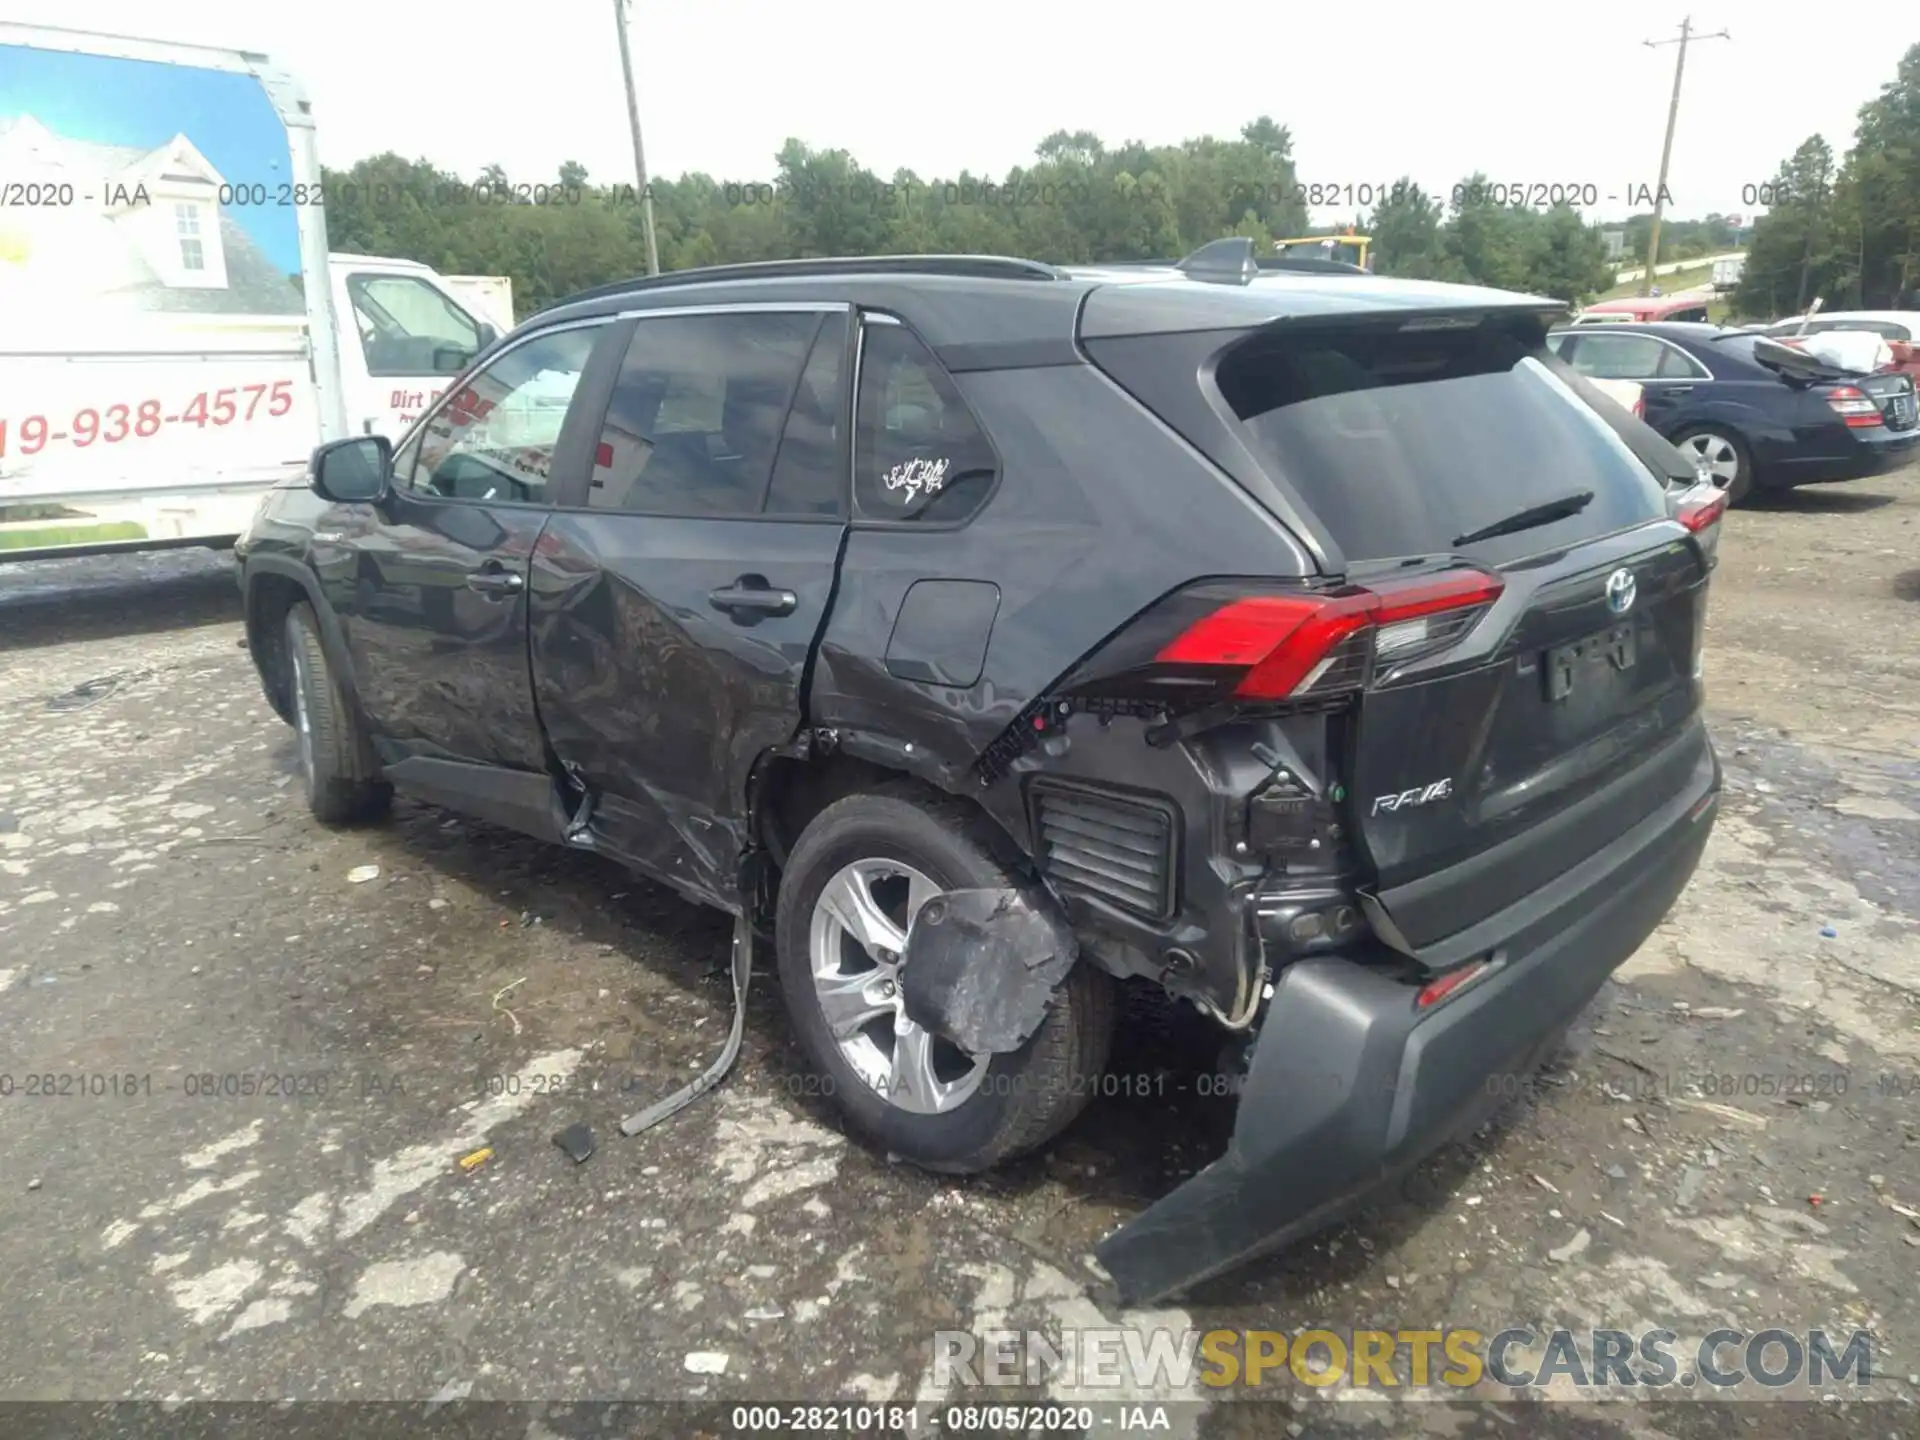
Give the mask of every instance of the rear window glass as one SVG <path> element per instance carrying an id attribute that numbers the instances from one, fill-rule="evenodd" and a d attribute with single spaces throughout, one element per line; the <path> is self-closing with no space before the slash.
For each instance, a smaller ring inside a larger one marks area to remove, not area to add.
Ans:
<path id="1" fill-rule="evenodd" d="M 1646 522 L 1666 514 L 1663 487 L 1602 419 L 1548 368 L 1538 329 L 1481 326 L 1468 330 L 1349 330 L 1259 338 L 1232 351 L 1218 366 L 1217 383 L 1263 465 L 1297 490 L 1350 561 L 1421 555 L 1454 549 L 1456 540 L 1524 509 L 1588 490 L 1594 497 L 1578 515 L 1463 548 L 1494 563 Z"/>

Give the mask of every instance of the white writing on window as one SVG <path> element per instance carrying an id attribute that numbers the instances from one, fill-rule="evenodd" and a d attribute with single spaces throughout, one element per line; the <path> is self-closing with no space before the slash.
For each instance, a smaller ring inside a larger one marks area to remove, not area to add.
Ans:
<path id="1" fill-rule="evenodd" d="M 929 495 L 937 493 L 943 488 L 949 461 L 945 458 L 935 460 L 917 458 L 895 465 L 888 470 L 883 478 L 885 489 L 890 493 L 903 491 L 902 504 L 909 504 L 916 500 L 923 490 Z"/>

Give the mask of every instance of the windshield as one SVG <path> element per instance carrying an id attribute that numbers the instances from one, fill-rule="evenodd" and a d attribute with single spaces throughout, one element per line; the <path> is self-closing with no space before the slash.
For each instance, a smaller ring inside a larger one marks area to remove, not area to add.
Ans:
<path id="1" fill-rule="evenodd" d="M 1586 490 L 1595 497 L 1580 513 L 1469 549 L 1493 564 L 1654 520 L 1666 514 L 1663 487 L 1608 425 L 1549 368 L 1538 328 L 1488 323 L 1466 330 L 1406 331 L 1376 327 L 1255 338 L 1229 354 L 1217 370 L 1218 384 L 1259 458 L 1305 499 L 1350 561 L 1421 555 L 1451 550 L 1453 541 L 1522 510 Z"/>

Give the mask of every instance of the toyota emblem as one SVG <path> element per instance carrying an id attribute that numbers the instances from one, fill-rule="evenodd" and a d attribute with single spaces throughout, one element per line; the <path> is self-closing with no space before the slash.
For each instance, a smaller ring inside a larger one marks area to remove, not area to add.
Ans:
<path id="1" fill-rule="evenodd" d="M 1637 583 L 1633 571 L 1627 568 L 1622 568 L 1613 572 L 1606 581 L 1605 592 L 1609 610 L 1616 615 L 1623 615 L 1631 609 L 1636 597 Z"/>

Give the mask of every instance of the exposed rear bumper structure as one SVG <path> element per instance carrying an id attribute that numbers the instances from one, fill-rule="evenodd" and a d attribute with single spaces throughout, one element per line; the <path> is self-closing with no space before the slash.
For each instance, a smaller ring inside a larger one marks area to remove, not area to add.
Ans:
<path id="1" fill-rule="evenodd" d="M 1685 887 L 1699 860 L 1716 814 L 1721 769 L 1709 749 L 1693 784 L 1604 849 L 1605 875 L 1491 952 L 1492 971 L 1425 1013 L 1417 1009 L 1415 987 L 1347 958 L 1303 959 L 1281 972 L 1254 1050 L 1228 1153 L 1103 1241 L 1096 1252 L 1129 1304 L 1159 1300 L 1329 1225 L 1377 1188 L 1485 1119 L 1536 1068 L 1613 971 L 1636 951 Z"/>

